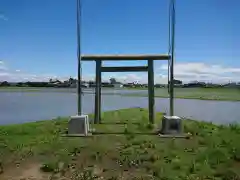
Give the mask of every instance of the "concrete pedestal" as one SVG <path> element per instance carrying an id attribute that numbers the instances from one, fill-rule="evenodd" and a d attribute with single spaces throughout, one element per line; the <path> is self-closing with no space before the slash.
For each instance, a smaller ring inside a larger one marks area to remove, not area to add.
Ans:
<path id="1" fill-rule="evenodd" d="M 71 116 L 68 124 L 68 136 L 88 136 L 89 134 L 90 129 L 89 126 L 89 122 L 88 115 L 78 115 L 74 116 Z"/>
<path id="2" fill-rule="evenodd" d="M 182 125 L 182 121 L 180 117 L 176 116 L 163 116 L 162 123 L 162 127 L 160 133 L 164 135 L 179 135 L 183 133 L 182 130 L 183 132 Z"/>

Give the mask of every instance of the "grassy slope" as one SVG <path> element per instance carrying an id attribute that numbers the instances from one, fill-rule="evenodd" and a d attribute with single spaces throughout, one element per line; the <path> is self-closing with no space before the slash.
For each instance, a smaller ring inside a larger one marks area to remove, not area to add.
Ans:
<path id="1" fill-rule="evenodd" d="M 194 134 L 190 139 L 180 139 L 162 138 L 152 134 L 152 127 L 148 125 L 148 117 L 146 109 L 127 109 L 103 113 L 103 124 L 95 125 L 98 134 L 88 138 L 72 138 L 60 137 L 67 131 L 67 119 L 58 119 L 18 125 L 0 126 L 0 146 L 0 156 L 3 168 L 19 163 L 24 159 L 31 159 L 42 164 L 42 170 L 51 172 L 53 176 L 69 178 L 76 179 L 91 179 L 94 175 L 104 177 L 104 179 L 117 179 L 121 176 L 125 179 L 134 179 L 134 177 L 145 179 L 197 179 L 198 176 L 202 179 L 232 179 L 236 177 L 240 178 L 240 146 L 239 142 L 240 134 L 240 127 L 236 125 L 228 126 L 218 126 L 208 123 L 185 120 L 184 123 L 185 131 Z M 157 114 L 157 120 L 161 119 L 161 114 Z M 12 168 L 10 173 L 14 174 L 14 168 Z"/>
<path id="2" fill-rule="evenodd" d="M 209 100 L 213 100 L 232 101 L 240 101 L 240 89 L 234 88 L 175 88 L 175 92 L 174 94 L 176 98 L 189 99 L 194 99 Z M 155 97 L 161 97 L 165 98 L 170 96 L 169 95 L 167 89 L 168 88 L 158 88 L 156 89 L 155 90 Z M 147 94 L 137 93 L 133 93 L 129 94 L 126 94 L 126 96 L 147 96 Z"/>

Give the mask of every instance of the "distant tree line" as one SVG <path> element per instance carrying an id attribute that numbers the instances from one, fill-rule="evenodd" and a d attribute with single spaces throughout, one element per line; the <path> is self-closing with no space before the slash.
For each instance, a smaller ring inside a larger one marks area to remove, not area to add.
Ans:
<path id="1" fill-rule="evenodd" d="M 63 81 L 61 81 L 57 79 L 51 79 L 47 82 L 29 82 L 31 81 L 25 82 L 20 82 L 14 83 L 5 81 L 1 82 L 0 81 L 0 86 L 3 87 L 13 86 L 20 87 L 62 87 L 60 88 L 69 87 L 77 87 L 77 81 L 78 80 L 71 77 L 67 80 Z M 240 87 L 240 83 L 228 83 L 223 85 L 219 84 L 208 83 L 195 81 L 188 83 L 184 84 L 181 80 L 174 79 L 173 84 L 174 82 L 174 87 L 190 88 L 194 88 L 199 87 L 205 88 L 230 87 Z M 130 83 L 123 83 L 125 84 L 118 82 L 115 78 L 111 78 L 110 77 L 109 82 L 102 82 L 101 85 L 103 87 L 117 87 L 119 84 L 123 87 L 148 88 L 148 84 L 142 84 L 134 82 Z M 82 81 L 81 84 L 82 87 L 96 87 L 96 85 L 95 81 L 89 80 L 91 81 Z M 157 89 L 158 88 L 168 87 L 170 83 L 166 84 L 156 84 L 154 85 Z"/>

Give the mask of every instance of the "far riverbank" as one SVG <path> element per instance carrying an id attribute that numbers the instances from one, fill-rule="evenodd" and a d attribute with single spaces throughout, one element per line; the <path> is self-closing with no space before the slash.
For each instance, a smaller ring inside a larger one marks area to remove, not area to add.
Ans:
<path id="1" fill-rule="evenodd" d="M 227 101 L 240 101 L 240 89 L 234 88 L 175 88 L 174 90 L 174 94 L 175 98 L 182 99 L 192 99 L 204 100 Z M 75 88 L 47 88 L 41 87 L 37 88 L 33 87 L 0 87 L 0 92 L 62 92 L 77 93 L 77 89 Z M 119 89 L 111 88 L 104 88 L 106 87 L 102 88 L 102 94 L 109 95 L 135 96 L 145 97 L 148 96 L 148 92 L 146 88 L 117 88 Z M 155 97 L 164 98 L 169 98 L 169 96 L 167 88 L 155 88 Z M 83 93 L 86 94 L 93 94 L 95 90 L 94 88 L 83 88 Z"/>

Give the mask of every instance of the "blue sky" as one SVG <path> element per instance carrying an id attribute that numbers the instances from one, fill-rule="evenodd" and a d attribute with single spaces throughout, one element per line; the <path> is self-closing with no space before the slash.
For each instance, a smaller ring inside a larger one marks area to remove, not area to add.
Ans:
<path id="1" fill-rule="evenodd" d="M 70 76 L 75 77 L 77 72 L 76 31 L 76 0 L 0 0 L 0 80 L 18 81 L 23 80 L 45 80 L 52 77 L 63 79 Z M 240 81 L 240 39 L 239 35 L 240 29 L 239 12 L 240 0 L 176 0 L 176 58 L 175 73 L 176 77 L 185 81 L 197 80 L 210 81 Z M 82 23 L 81 34 L 82 54 L 111 54 L 115 53 L 132 54 L 168 53 L 168 10 L 169 0 L 82 0 Z M 103 73 L 105 81 L 110 77 L 115 77 L 121 81 L 130 81 L 135 80 L 146 83 L 147 73 L 130 73 Z M 166 82 L 166 63 L 158 61 L 154 64 L 156 82 Z M 95 63 L 83 63 L 83 78 L 87 80 L 94 78 Z M 117 66 L 142 65 L 147 62 L 122 62 L 108 62 L 103 64 Z"/>

